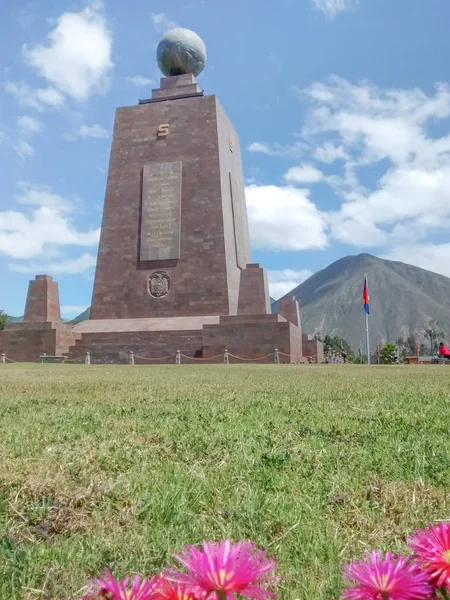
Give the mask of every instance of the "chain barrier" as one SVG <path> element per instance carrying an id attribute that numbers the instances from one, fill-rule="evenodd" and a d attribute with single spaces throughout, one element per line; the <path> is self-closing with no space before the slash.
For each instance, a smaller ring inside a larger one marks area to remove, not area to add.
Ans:
<path id="1" fill-rule="evenodd" d="M 200 357 L 190 357 L 184 354 L 180 353 L 180 357 L 182 357 L 190 360 L 203 361 L 214 360 L 220 357 L 224 357 L 222 353 L 214 356 L 212 357 L 204 357 L 206 358 Z"/>
<path id="2" fill-rule="evenodd" d="M 163 357 L 146 357 L 136 354 L 133 353 L 134 358 L 137 358 L 143 360 L 150 360 L 148 361 L 157 360 L 166 360 L 175 356 L 175 354 L 173 354 Z"/>
<path id="3" fill-rule="evenodd" d="M 68 358 L 65 358 L 63 362 L 68 362 L 72 363 L 80 361 L 85 361 L 86 359 L 85 355 L 80 357 L 72 359 Z"/>
<path id="4" fill-rule="evenodd" d="M 30 361 L 16 361 L 8 357 L 4 354 L 0 355 L 0 364 L 12 363 L 17 364 L 25 362 L 26 363 L 44 363 L 45 359 L 49 359 L 56 358 L 61 359 L 60 362 L 64 364 L 65 362 L 73 363 L 81 361 L 84 361 L 85 364 L 90 364 L 90 358 L 88 352 L 87 355 L 72 359 L 64 356 L 60 357 L 55 357 L 48 355 L 42 355 L 35 359 Z"/>
<path id="5" fill-rule="evenodd" d="M 282 352 L 275 348 L 274 353 L 269 353 L 263 356 L 251 358 L 242 357 L 234 354 L 225 349 L 224 352 L 211 357 L 192 357 L 179 350 L 175 353 L 161 357 L 148 357 L 140 355 L 130 351 L 128 357 L 128 364 L 135 365 L 135 358 L 144 361 L 167 361 L 175 356 L 175 364 L 181 364 L 181 358 L 188 360 L 201 362 L 212 361 L 222 358 L 225 364 L 229 364 L 230 357 L 240 361 L 249 362 L 261 361 L 273 356 L 274 364 L 280 364 L 280 355 L 292 359 L 292 355 Z M 45 354 L 30 362 L 39 362 L 44 363 L 45 359 L 58 358 L 63 359 L 62 362 L 75 363 L 84 361 L 84 364 L 91 365 L 91 357 L 89 352 L 77 358 L 45 356 Z M 13 363 L 17 363 L 21 361 L 15 361 L 2 354 L 0 357 L 0 364 Z M 305 356 L 309 363 L 313 359 L 317 359 L 319 355 Z"/>
<path id="6" fill-rule="evenodd" d="M 228 356 L 232 357 L 238 360 L 247 361 L 253 361 L 262 360 L 273 356 L 273 354 L 271 353 L 261 357 L 253 358 L 246 358 L 237 356 L 229 352 L 228 351 Z"/>

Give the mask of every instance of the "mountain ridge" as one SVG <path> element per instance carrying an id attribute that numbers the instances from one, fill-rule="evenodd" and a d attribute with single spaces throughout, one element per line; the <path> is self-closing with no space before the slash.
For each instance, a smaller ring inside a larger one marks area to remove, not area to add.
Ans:
<path id="1" fill-rule="evenodd" d="M 364 312 L 362 306 L 362 294 L 364 273 L 368 273 L 371 313 L 369 321 L 371 338 L 371 346 L 375 347 L 378 339 L 379 343 L 407 336 L 410 331 L 414 332 L 419 340 L 423 340 L 425 328 L 431 320 L 437 321 L 440 329 L 448 336 L 450 329 L 450 278 L 406 263 L 384 259 L 364 253 L 344 257 L 318 272 L 283 296 L 294 296 L 299 302 L 303 330 L 309 333 L 324 335 L 339 335 L 347 339 L 355 349 L 364 337 Z M 273 313 L 278 310 L 280 298 L 272 306 Z"/>

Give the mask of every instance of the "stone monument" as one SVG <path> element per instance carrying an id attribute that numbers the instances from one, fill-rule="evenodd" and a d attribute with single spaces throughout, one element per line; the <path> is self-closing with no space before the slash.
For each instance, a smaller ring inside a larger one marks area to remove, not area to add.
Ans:
<path id="1" fill-rule="evenodd" d="M 281 362 L 303 362 L 300 316 L 295 298 L 286 300 L 280 314 L 271 314 L 266 272 L 257 264 L 252 265 L 239 138 L 215 95 L 205 95 L 196 79 L 206 64 L 206 48 L 198 35 L 186 29 L 175 29 L 164 36 L 157 47 L 157 59 L 164 76 L 150 99 L 140 100 L 137 105 L 117 109 L 114 128 L 90 318 L 74 327 L 74 342 L 70 348 L 71 358 L 78 358 L 89 350 L 92 362 L 125 362 L 131 350 L 138 357 L 171 362 L 179 349 L 188 360 L 198 358 L 222 361 L 225 348 L 233 356 L 273 363 L 275 349 L 279 349 Z"/>
<path id="2" fill-rule="evenodd" d="M 40 355 L 61 356 L 69 352 L 69 346 L 75 343 L 77 335 L 72 326 L 61 321 L 58 284 L 48 275 L 37 275 L 34 280 L 30 281 L 28 291 L 23 322 L 7 323 L 4 329 L 0 334 L 0 352 L 5 354 L 9 359 L 17 361 L 36 361 Z"/>

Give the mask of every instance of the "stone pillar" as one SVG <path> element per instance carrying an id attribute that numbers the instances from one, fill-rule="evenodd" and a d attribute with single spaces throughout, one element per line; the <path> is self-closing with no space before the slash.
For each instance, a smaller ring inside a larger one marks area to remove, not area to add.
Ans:
<path id="1" fill-rule="evenodd" d="M 30 280 L 26 303 L 24 319 L 24 323 L 61 322 L 60 306 L 59 297 L 58 283 L 52 279 L 50 275 L 37 275 L 34 280 Z"/>
<path id="2" fill-rule="evenodd" d="M 253 264 L 247 264 L 245 269 L 241 269 L 238 306 L 238 314 L 249 314 L 253 315 L 262 314 L 271 314 L 270 298 L 268 288 L 267 272 L 257 263 Z"/>
<path id="3" fill-rule="evenodd" d="M 292 296 L 288 296 L 281 299 L 279 303 L 279 314 L 283 317 L 288 321 L 301 328 L 301 323 L 300 319 L 299 306 L 297 300 Z"/>

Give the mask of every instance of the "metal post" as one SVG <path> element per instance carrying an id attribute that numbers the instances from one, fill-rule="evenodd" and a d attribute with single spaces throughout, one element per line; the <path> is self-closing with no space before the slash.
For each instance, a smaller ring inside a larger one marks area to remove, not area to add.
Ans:
<path id="1" fill-rule="evenodd" d="M 229 358 L 228 351 L 226 348 L 224 351 L 224 362 L 225 364 L 229 364 Z"/>
<path id="2" fill-rule="evenodd" d="M 176 358 L 175 364 L 176 364 L 180 365 L 181 363 L 181 352 L 182 351 L 178 350 L 177 349 Z"/>
<path id="3" fill-rule="evenodd" d="M 280 364 L 279 350 L 276 348 L 275 347 L 274 358 L 274 363 L 276 364 Z"/>
<path id="4" fill-rule="evenodd" d="M 46 357 L 46 353 L 43 353 L 41 356 L 41 363 L 44 363 L 45 362 L 44 358 Z"/>
<path id="5" fill-rule="evenodd" d="M 130 351 L 129 360 L 129 364 L 133 365 L 135 364 L 134 353 L 133 351 Z"/>
<path id="6" fill-rule="evenodd" d="M 367 355 L 367 364 L 369 365 L 371 364 L 370 351 L 369 331 L 369 316 L 367 312 L 365 312 L 365 316 L 366 334 Z"/>
<path id="7" fill-rule="evenodd" d="M 85 363 L 86 365 L 90 365 L 91 364 L 91 360 L 90 353 L 88 352 L 86 352 L 85 359 Z"/>
<path id="8" fill-rule="evenodd" d="M 6 362 L 6 358 L 5 353 L 2 353 L 1 358 L 1 364 L 5 364 Z"/>

